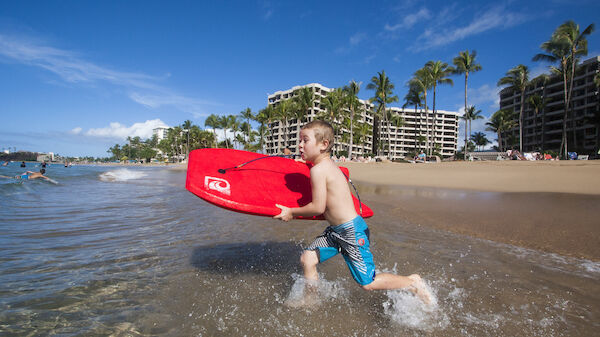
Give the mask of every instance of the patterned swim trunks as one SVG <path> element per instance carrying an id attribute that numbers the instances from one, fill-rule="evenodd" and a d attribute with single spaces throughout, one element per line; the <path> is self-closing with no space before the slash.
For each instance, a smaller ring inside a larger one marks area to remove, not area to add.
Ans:
<path id="1" fill-rule="evenodd" d="M 340 225 L 327 227 L 323 233 L 314 240 L 312 244 L 307 247 L 306 250 L 314 250 L 318 253 L 320 263 L 325 261 L 339 253 L 341 253 L 355 281 L 363 286 L 371 283 L 375 277 L 375 268 L 373 260 L 373 256 L 370 251 L 369 230 L 364 220 L 361 216 L 357 216 L 356 218 Z"/>

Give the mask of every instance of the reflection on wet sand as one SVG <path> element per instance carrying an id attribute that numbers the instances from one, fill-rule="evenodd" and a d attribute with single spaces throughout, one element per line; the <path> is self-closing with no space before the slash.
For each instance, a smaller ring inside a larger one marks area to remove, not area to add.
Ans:
<path id="1" fill-rule="evenodd" d="M 600 196 L 560 193 L 525 193 L 483 192 L 421 187 L 371 185 L 362 183 L 359 191 L 363 200 L 367 200 L 372 204 L 392 210 L 394 215 L 409 222 L 421 225 L 529 248 L 600 261 L 600 228 L 598 224 L 597 209 L 600 204 Z"/>

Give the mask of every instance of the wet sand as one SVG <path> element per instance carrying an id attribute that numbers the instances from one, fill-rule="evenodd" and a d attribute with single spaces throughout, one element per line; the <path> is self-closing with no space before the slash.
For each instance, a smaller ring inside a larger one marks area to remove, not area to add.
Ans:
<path id="1" fill-rule="evenodd" d="M 421 164 L 376 163 L 372 164 L 344 163 L 350 170 L 352 180 L 359 182 L 361 196 L 365 202 L 373 202 L 381 207 L 393 209 L 399 218 L 420 225 L 528 248 L 564 255 L 600 261 L 600 226 L 598 222 L 597 209 L 600 204 L 600 162 L 546 162 L 538 163 L 504 162 Z"/>

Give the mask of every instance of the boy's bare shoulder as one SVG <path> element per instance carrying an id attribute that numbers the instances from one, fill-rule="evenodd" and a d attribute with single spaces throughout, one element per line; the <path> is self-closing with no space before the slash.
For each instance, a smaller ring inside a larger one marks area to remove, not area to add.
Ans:
<path id="1" fill-rule="evenodd" d="M 330 174 L 334 173 L 338 168 L 336 164 L 333 161 L 329 160 L 325 160 L 315 165 L 311 168 L 311 174 L 329 175 Z"/>

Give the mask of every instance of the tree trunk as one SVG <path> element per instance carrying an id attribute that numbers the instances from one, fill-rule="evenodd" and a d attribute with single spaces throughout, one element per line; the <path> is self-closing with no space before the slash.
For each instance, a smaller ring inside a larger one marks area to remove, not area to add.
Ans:
<path id="1" fill-rule="evenodd" d="M 566 72 L 565 68 L 566 62 L 563 62 L 563 81 L 564 103 L 564 110 L 562 128 L 562 133 L 561 146 L 559 152 L 559 156 L 565 159 L 568 155 L 567 135 L 566 128 L 568 113 L 568 106 L 567 87 L 567 83 Z"/>
<path id="2" fill-rule="evenodd" d="M 469 71 L 465 72 L 465 96 L 464 107 L 464 111 L 466 114 L 467 106 L 467 84 L 469 73 L 467 72 Z M 465 120 L 465 138 L 464 157 L 465 162 L 467 158 L 467 145 L 466 147 L 467 141 L 467 137 L 466 128 L 467 120 Z"/>
<path id="3" fill-rule="evenodd" d="M 524 103 L 524 99 L 526 87 L 521 92 L 520 112 L 519 117 L 519 134 L 520 140 L 519 138 L 520 145 L 520 149 L 521 155 L 523 152 L 523 117 Z"/>
<path id="4" fill-rule="evenodd" d="M 541 148 L 542 154 L 545 150 L 545 108 L 546 88 L 546 84 L 544 84 L 544 86 L 542 96 L 542 109 L 541 113 L 542 117 L 541 136 Z"/>
<path id="5" fill-rule="evenodd" d="M 429 153 L 430 157 L 433 153 L 435 146 L 435 133 L 436 113 L 436 85 L 434 81 L 433 94 L 433 114 L 432 118 L 431 145 Z"/>
<path id="6" fill-rule="evenodd" d="M 353 145 L 353 127 L 354 109 L 352 105 L 351 104 L 350 115 L 350 134 L 349 151 L 348 151 L 350 159 L 352 157 Z"/>
<path id="7" fill-rule="evenodd" d="M 503 149 L 502 142 L 501 133 L 498 129 L 497 134 L 499 147 L 499 151 L 501 152 L 505 151 Z"/>

